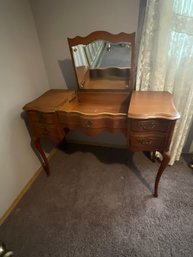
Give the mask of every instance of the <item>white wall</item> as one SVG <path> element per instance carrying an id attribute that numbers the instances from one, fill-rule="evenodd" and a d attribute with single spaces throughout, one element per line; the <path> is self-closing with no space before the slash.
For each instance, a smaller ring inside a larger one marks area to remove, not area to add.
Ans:
<path id="1" fill-rule="evenodd" d="M 23 120 L 20 115 L 21 115 L 23 105 L 49 88 L 49 85 L 44 65 L 33 18 L 30 6 L 28 0 L 2 0 L 0 3 L 0 112 L 1 110 L 0 119 L 0 168 L 0 218 L 8 208 L 32 176 L 36 170 L 40 167 L 40 163 L 30 147 L 30 138 Z"/>
<path id="2" fill-rule="evenodd" d="M 82 1 L 72 0 L 68 1 L 62 0 L 30 0 L 35 19 L 41 47 L 47 71 L 50 84 L 52 88 L 65 88 L 66 84 L 70 88 L 74 87 L 75 82 L 70 59 L 70 54 L 67 42 L 67 37 L 73 37 L 77 35 L 86 35 L 91 32 L 97 30 L 105 30 L 114 33 L 118 33 L 122 31 L 127 32 L 132 32 L 137 31 L 139 4 L 139 0 L 80 0 Z"/>

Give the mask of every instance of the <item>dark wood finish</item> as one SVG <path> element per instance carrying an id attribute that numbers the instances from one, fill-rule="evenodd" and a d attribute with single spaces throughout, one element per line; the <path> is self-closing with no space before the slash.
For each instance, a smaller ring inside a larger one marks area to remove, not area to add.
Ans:
<path id="1" fill-rule="evenodd" d="M 160 166 L 157 174 L 156 177 L 154 189 L 154 196 L 157 197 L 158 197 L 158 187 L 161 176 L 163 172 L 168 165 L 170 160 L 170 157 L 169 152 L 164 152 L 166 151 L 162 152 L 163 159 Z"/>
<path id="2" fill-rule="evenodd" d="M 133 43 L 131 44 L 135 45 L 135 33 L 131 33 L 129 34 L 122 32 L 118 34 L 113 34 L 106 31 L 95 31 L 86 36 L 77 36 L 73 38 L 68 38 L 69 47 L 70 46 L 75 46 L 79 44 L 87 45 L 88 44 L 99 39 L 107 41 L 114 43 L 124 42 Z"/>
<path id="3" fill-rule="evenodd" d="M 150 131 L 159 132 L 167 132 L 169 128 L 169 124 L 167 120 L 163 119 L 145 119 L 147 120 L 142 119 L 138 120 L 139 119 L 133 119 L 131 123 L 131 130 L 137 132 L 146 132 Z"/>
<path id="4" fill-rule="evenodd" d="M 135 134 L 131 135 L 129 140 L 129 147 L 134 151 L 155 151 L 159 149 L 160 150 L 164 149 L 165 145 L 163 143 L 166 139 L 166 135 L 149 133 L 150 134 L 141 134 L 143 135 Z"/>
<path id="5" fill-rule="evenodd" d="M 32 142 L 36 148 L 36 149 L 39 153 L 41 158 L 42 158 L 43 163 L 43 167 L 45 171 L 48 176 L 50 175 L 50 170 L 48 161 L 41 145 L 40 140 L 41 137 L 37 136 L 38 137 L 33 137 L 32 140 Z"/>
<path id="6" fill-rule="evenodd" d="M 156 177 L 154 189 L 154 196 L 157 197 L 158 195 L 158 187 L 161 176 L 164 170 L 170 161 L 170 157 L 168 152 L 171 141 L 176 120 L 180 117 L 179 113 L 177 112 L 173 103 L 172 96 L 169 92 L 141 92 L 143 91 L 138 92 L 134 91 L 132 95 L 130 106 L 128 112 L 128 126 L 127 130 L 128 146 L 131 151 L 148 151 L 153 152 L 152 160 L 156 159 L 155 158 L 155 151 L 159 151 L 163 157 L 161 164 Z"/>

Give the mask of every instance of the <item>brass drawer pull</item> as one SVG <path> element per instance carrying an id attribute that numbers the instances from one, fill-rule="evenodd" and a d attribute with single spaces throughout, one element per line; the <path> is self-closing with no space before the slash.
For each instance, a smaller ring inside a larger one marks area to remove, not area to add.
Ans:
<path id="1" fill-rule="evenodd" d="M 86 127 L 90 128 L 92 125 L 92 121 L 88 120 L 84 120 L 86 121 L 82 121 L 84 122 L 82 123 L 84 127 Z"/>
<path id="2" fill-rule="evenodd" d="M 154 122 L 156 121 L 146 124 L 142 123 L 141 125 L 144 130 L 154 129 L 158 124 L 159 126 L 159 122 Z"/>
<path id="3" fill-rule="evenodd" d="M 145 139 L 147 140 L 141 139 L 136 140 L 141 144 L 144 145 L 150 145 L 154 142 L 150 139 Z"/>

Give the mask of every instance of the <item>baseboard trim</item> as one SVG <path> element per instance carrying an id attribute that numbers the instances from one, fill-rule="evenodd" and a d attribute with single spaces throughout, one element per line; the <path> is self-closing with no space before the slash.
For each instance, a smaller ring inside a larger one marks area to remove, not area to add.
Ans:
<path id="1" fill-rule="evenodd" d="M 70 140 L 66 140 L 67 143 L 69 143 L 83 145 L 89 145 L 94 146 L 105 147 L 109 148 L 122 149 L 127 149 L 127 145 L 122 145 L 108 144 L 104 144 L 92 142 L 81 141 L 69 139 Z"/>
<path id="2" fill-rule="evenodd" d="M 8 208 L 0 219 L 0 225 L 2 225 L 8 217 L 18 204 L 24 196 L 26 193 L 31 187 L 34 182 L 38 177 L 43 170 L 42 166 L 38 168 L 38 169 L 28 182 L 24 187 L 19 194 L 12 203 L 9 208 Z M 57 151 L 57 149 L 53 149 L 50 153 L 48 157 L 47 157 L 49 161 Z"/>

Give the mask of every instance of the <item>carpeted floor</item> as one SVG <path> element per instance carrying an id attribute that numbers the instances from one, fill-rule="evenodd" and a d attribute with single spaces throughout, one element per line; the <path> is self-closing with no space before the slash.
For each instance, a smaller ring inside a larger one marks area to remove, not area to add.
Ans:
<path id="1" fill-rule="evenodd" d="M 131 256 L 148 257 L 154 256 L 159 257 L 193 257 L 193 171 L 187 167 L 186 163 L 182 160 L 166 170 L 161 179 L 158 198 L 152 198 L 152 191 L 157 170 L 159 164 L 150 162 L 143 153 L 128 154 L 126 150 L 76 145 L 67 145 L 65 151 L 59 150 L 50 161 L 52 175 L 48 179 L 43 172 L 38 178 L 14 211 L 0 228 L 0 237 L 14 253 L 14 257 L 127 257 Z"/>

